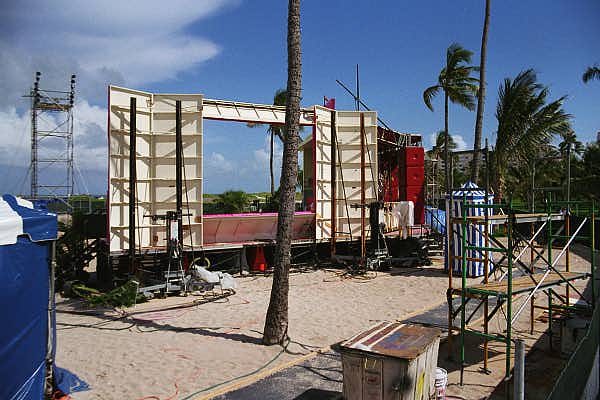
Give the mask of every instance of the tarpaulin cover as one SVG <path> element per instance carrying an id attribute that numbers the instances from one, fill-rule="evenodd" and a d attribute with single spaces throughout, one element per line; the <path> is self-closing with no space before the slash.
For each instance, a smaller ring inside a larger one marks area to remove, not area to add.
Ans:
<path id="1" fill-rule="evenodd" d="M 446 195 L 446 208 L 449 212 L 449 216 L 446 222 L 447 228 L 452 235 L 452 240 L 451 244 L 446 246 L 446 252 L 450 251 L 454 257 L 452 263 L 453 272 L 458 274 L 462 273 L 462 228 L 461 224 L 453 224 L 450 228 L 450 222 L 455 217 L 460 218 L 463 214 L 463 200 L 470 204 L 493 204 L 494 195 L 490 193 L 486 196 L 485 190 L 480 188 L 474 182 L 468 181 L 458 190 L 453 191 L 451 196 Z M 467 277 L 476 277 L 484 275 L 484 264 L 485 252 L 480 250 L 466 249 L 466 255 L 468 259 L 466 263 Z M 485 238 L 483 234 L 483 227 L 470 224 L 466 229 L 466 241 L 467 245 L 483 247 L 485 244 Z M 466 216 L 483 216 L 487 208 L 474 208 L 470 207 L 465 210 Z M 488 261 L 488 273 L 492 269 L 493 258 L 491 252 L 487 252 Z M 444 269 L 448 269 L 447 260 Z"/>
<path id="2" fill-rule="evenodd" d="M 25 399 L 43 399 L 44 381 L 46 374 L 46 358 L 48 343 L 49 264 L 51 240 L 56 239 L 57 227 L 56 215 L 33 209 L 31 203 L 5 194 L 0 200 L 0 306 L 2 310 L 3 322 L 0 331 L 0 399 L 20 400 Z"/>
<path id="3" fill-rule="evenodd" d="M 74 374 L 69 371 L 59 367 L 54 366 L 54 378 L 56 386 L 59 390 L 66 394 L 83 391 L 89 390 L 89 385 L 84 381 Z"/>
<path id="4" fill-rule="evenodd" d="M 53 240 L 57 239 L 57 219 L 55 214 L 33 208 L 33 203 L 10 195 L 3 195 L 0 199 L 0 245 L 16 243 L 16 237 L 25 233 L 33 242 Z"/>
<path id="5" fill-rule="evenodd" d="M 445 211 L 437 208 L 431 207 L 426 207 L 427 211 L 425 214 L 425 223 L 430 225 L 433 229 L 442 234 L 445 234 Z"/>
<path id="6" fill-rule="evenodd" d="M 46 370 L 45 363 L 48 335 L 48 306 L 49 284 L 48 266 L 49 248 L 47 244 L 31 242 L 27 237 L 20 236 L 15 244 L 0 246 L 0 302 L 4 319 L 0 333 L 0 399 L 42 399 Z"/>

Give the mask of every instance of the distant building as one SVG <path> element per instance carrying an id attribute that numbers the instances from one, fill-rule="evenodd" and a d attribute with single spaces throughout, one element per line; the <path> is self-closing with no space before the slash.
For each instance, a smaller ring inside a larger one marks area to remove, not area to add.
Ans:
<path id="1" fill-rule="evenodd" d="M 600 143 L 600 131 L 598 131 L 597 134 L 597 143 Z"/>
<path id="2" fill-rule="evenodd" d="M 469 175 L 474 152 L 473 150 L 464 150 L 462 151 L 456 151 L 452 152 L 453 158 L 453 164 L 454 170 Z M 481 157 L 481 161 L 483 164 L 485 157 L 485 149 L 480 149 Z M 444 168 L 444 161 L 440 159 L 440 167 L 442 171 Z M 492 153 L 492 151 L 489 152 Z"/>

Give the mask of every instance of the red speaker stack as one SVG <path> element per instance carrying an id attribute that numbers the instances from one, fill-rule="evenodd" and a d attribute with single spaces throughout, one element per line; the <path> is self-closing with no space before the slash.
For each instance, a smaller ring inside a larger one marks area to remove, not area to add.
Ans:
<path id="1" fill-rule="evenodd" d="M 424 147 L 406 147 L 400 150 L 399 190 L 400 200 L 413 201 L 415 214 L 414 219 L 414 224 L 424 224 Z"/>

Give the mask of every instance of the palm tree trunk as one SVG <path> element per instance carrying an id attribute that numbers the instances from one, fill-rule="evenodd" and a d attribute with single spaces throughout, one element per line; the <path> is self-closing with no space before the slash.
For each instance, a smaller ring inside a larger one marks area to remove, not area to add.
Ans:
<path id="1" fill-rule="evenodd" d="M 450 161 L 449 154 L 449 96 L 445 91 L 445 101 L 444 105 L 445 115 L 445 121 L 444 130 L 445 134 L 444 143 L 444 162 L 445 184 L 445 189 L 448 194 L 451 190 L 450 170 L 449 165 Z"/>
<path id="2" fill-rule="evenodd" d="M 478 97 L 474 142 L 474 151 L 472 165 L 471 179 L 473 182 L 477 182 L 479 178 L 479 174 L 481 155 L 480 150 L 481 146 L 485 93 L 485 70 L 487 47 L 487 41 L 490 10 L 490 0 L 486 0 L 485 10 L 485 14 L 481 45 L 480 66 Z"/>
<path id="3" fill-rule="evenodd" d="M 283 344 L 287 337 L 288 325 L 288 310 L 289 270 L 291 262 L 291 238 L 295 204 L 295 186 L 297 181 L 298 163 L 299 129 L 301 85 L 301 53 L 300 30 L 300 0 L 288 0 L 288 33 L 287 37 L 288 53 L 288 79 L 287 83 L 286 126 L 281 177 L 280 182 L 280 204 L 274 262 L 274 273 L 269 306 L 267 312 L 263 337 L 263 343 L 267 345 L 278 344 Z"/>
<path id="4" fill-rule="evenodd" d="M 274 134 L 272 130 L 270 133 L 270 186 L 271 198 L 272 200 L 275 192 L 274 185 L 274 179 L 273 162 L 274 154 L 273 156 L 274 150 Z"/>

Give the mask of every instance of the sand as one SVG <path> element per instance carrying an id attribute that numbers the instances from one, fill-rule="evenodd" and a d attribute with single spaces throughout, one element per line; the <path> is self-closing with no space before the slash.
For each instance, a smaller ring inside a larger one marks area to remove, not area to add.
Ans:
<path id="1" fill-rule="evenodd" d="M 263 347 L 260 343 L 272 280 L 269 276 L 238 278 L 238 292 L 225 300 L 177 309 L 157 311 L 172 306 L 189 304 L 195 300 L 194 296 L 156 299 L 124 311 L 134 315 L 114 321 L 122 315 L 107 310 L 102 317 L 70 314 L 59 310 L 83 310 L 82 303 L 61 299 L 57 300 L 57 364 L 77 374 L 90 385 L 92 390 L 73 394 L 73 399 L 140 399 L 151 395 L 162 399 L 183 399 L 188 395 L 224 381 L 257 370 L 282 351 L 280 346 Z M 334 271 L 322 271 L 291 274 L 289 335 L 294 342 L 270 367 L 287 363 L 303 355 L 345 339 L 379 321 L 400 319 L 439 304 L 445 300 L 447 279 L 439 266 L 419 269 L 405 269 L 390 273 L 378 273 L 374 279 L 341 279 Z"/>
<path id="2" fill-rule="evenodd" d="M 228 385 L 202 391 L 212 386 L 255 371 L 277 357 L 265 370 L 289 365 L 314 351 L 345 339 L 381 320 L 399 320 L 416 315 L 445 303 L 448 279 L 439 265 L 379 273 L 372 279 L 341 279 L 335 271 L 322 270 L 305 273 L 293 273 L 290 278 L 290 317 L 289 334 L 293 341 L 283 354 L 280 346 L 263 347 L 260 342 L 272 281 L 269 276 L 239 277 L 237 293 L 229 298 L 194 306 L 195 296 L 156 299 L 119 312 L 107 310 L 100 316 L 78 315 L 65 312 L 70 310 L 78 312 L 87 310 L 81 302 L 64 299 L 57 299 L 57 364 L 77 374 L 90 385 L 92 390 L 73 394 L 73 399 L 151 399 L 156 400 L 198 398 Z M 501 388 L 504 371 L 504 349 L 498 342 L 491 345 L 493 352 L 490 359 L 491 375 L 481 374 L 481 343 L 469 340 L 464 387 L 458 386 L 459 374 L 457 363 L 445 362 L 446 344 L 441 345 L 439 363 L 450 371 L 448 393 L 461 398 L 503 398 L 504 394 Z M 516 327 L 514 337 L 525 338 L 531 360 L 541 357 L 545 360 L 545 324 L 537 321 L 533 336 L 528 333 L 529 310 L 526 310 Z M 572 254 L 572 270 L 589 271 L 589 264 L 583 257 Z M 527 367 L 543 366 L 546 361 L 537 360 Z M 577 287 L 584 287 L 587 282 L 578 282 Z M 494 328 L 502 328 L 494 321 Z"/>

